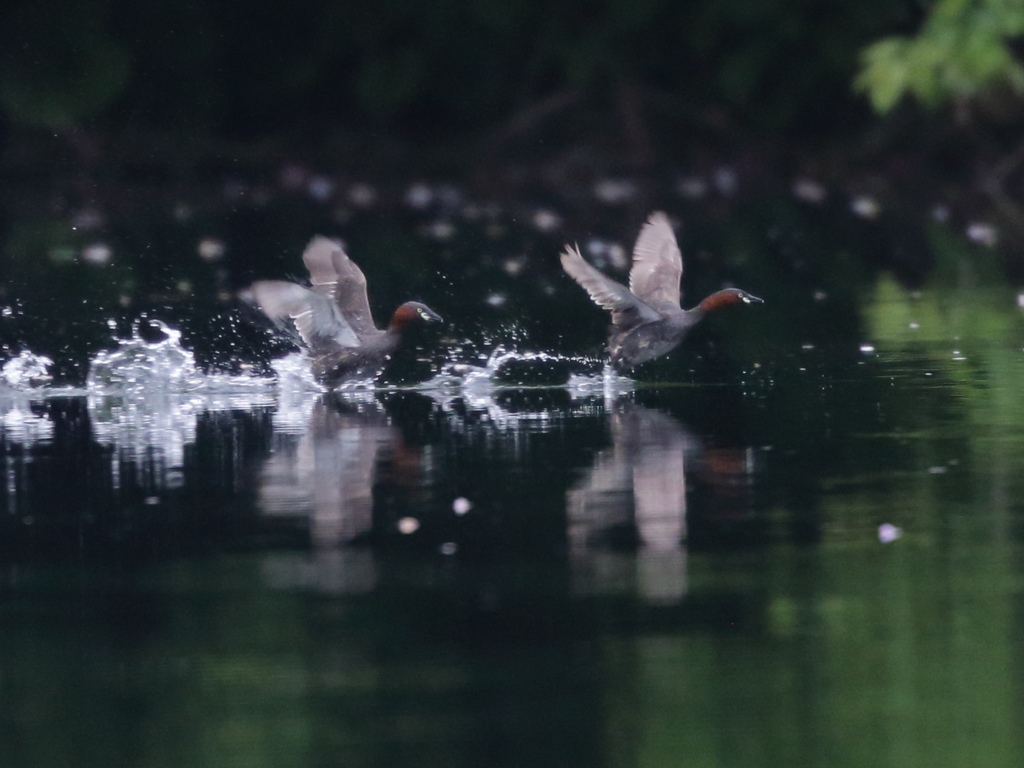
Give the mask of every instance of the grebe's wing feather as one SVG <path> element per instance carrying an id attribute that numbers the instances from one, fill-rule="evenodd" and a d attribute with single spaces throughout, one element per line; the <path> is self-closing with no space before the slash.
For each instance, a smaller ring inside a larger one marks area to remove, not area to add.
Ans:
<path id="1" fill-rule="evenodd" d="M 345 320 L 334 302 L 322 293 L 287 281 L 257 281 L 250 289 L 260 309 L 271 319 L 277 322 L 291 320 L 303 342 L 314 354 L 342 347 L 352 348 L 361 346 L 360 339 Z"/>
<path id="2" fill-rule="evenodd" d="M 612 323 L 622 331 L 643 322 L 653 322 L 661 319 L 661 314 L 636 297 L 624 286 L 608 277 L 584 260 L 578 248 L 574 246 L 567 246 L 561 255 L 563 270 L 585 289 L 596 304 L 606 310 L 612 312 Z"/>
<path id="3" fill-rule="evenodd" d="M 366 280 L 362 271 L 347 255 L 338 243 L 322 236 L 315 236 L 303 253 L 303 260 L 310 274 L 313 290 L 325 296 L 334 304 L 346 323 L 359 338 L 364 340 L 377 334 L 368 301 Z"/>
<path id="4" fill-rule="evenodd" d="M 630 290 L 643 301 L 659 309 L 680 308 L 680 284 L 682 273 L 682 258 L 672 227 L 666 215 L 660 211 L 651 214 L 641 229 L 633 253 L 633 263 L 630 274 Z"/>

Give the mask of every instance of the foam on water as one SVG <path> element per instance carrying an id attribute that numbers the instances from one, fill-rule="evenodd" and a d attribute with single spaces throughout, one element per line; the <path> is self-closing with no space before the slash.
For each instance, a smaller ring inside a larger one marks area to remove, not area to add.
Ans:
<path id="1" fill-rule="evenodd" d="M 50 358 L 25 350 L 15 357 L 5 362 L 0 370 L 0 380 L 9 387 L 23 390 L 42 385 L 52 380 L 48 370 L 53 363 Z"/>

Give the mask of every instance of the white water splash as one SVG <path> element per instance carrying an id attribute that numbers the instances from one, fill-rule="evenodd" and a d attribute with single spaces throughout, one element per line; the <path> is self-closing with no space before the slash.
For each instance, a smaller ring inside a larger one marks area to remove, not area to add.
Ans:
<path id="1" fill-rule="evenodd" d="M 579 399 L 599 396 L 603 396 L 606 401 L 613 401 L 624 395 L 634 391 L 636 382 L 628 377 L 618 374 L 609 364 L 605 364 L 600 374 L 572 374 L 566 386 L 573 399 Z"/>
<path id="2" fill-rule="evenodd" d="M 541 363 L 584 364 L 590 361 L 586 358 L 561 356 L 544 352 L 521 351 L 508 349 L 498 345 L 490 354 L 482 366 L 453 362 L 445 364 L 434 377 L 416 386 L 416 389 L 426 392 L 439 391 L 453 393 L 457 392 L 468 397 L 489 397 L 495 388 L 513 388 L 531 385 L 502 378 L 508 364 L 525 363 Z"/>
<path id="3" fill-rule="evenodd" d="M 455 402 L 460 402 L 468 410 L 486 414 L 486 419 L 500 431 L 513 431 L 525 428 L 545 430 L 557 417 L 556 412 L 546 410 L 514 410 L 498 402 L 497 395 L 502 391 L 534 388 L 565 387 L 576 400 L 603 396 L 607 402 L 633 390 L 633 381 L 617 374 L 607 364 L 601 373 L 569 373 L 567 382 L 543 385 L 524 383 L 510 376 L 509 367 L 525 363 L 528 371 L 531 364 L 554 364 L 592 370 L 599 361 L 588 357 L 564 356 L 543 352 L 510 350 L 500 346 L 492 351 L 482 366 L 463 363 L 448 363 L 432 378 L 413 388 L 435 399 L 443 410 L 458 421 Z"/>
<path id="4" fill-rule="evenodd" d="M 17 389 L 26 389 L 44 384 L 52 380 L 48 369 L 54 362 L 49 358 L 26 350 L 4 363 L 0 371 L 0 380 L 8 386 Z"/>
<path id="5" fill-rule="evenodd" d="M 39 399 L 86 394 L 93 440 L 110 448 L 108 469 L 114 487 L 142 489 L 146 504 L 160 504 L 166 493 L 184 483 L 190 447 L 195 443 L 201 416 L 212 411 L 270 408 L 275 433 L 300 435 L 316 428 L 312 413 L 324 390 L 312 377 L 307 355 L 292 354 L 271 364 L 275 376 L 208 374 L 198 370 L 193 352 L 183 347 L 180 330 L 145 318 L 137 322 L 130 338 L 118 341 L 116 349 L 93 356 L 84 391 L 48 387 L 50 359 L 26 351 L 0 367 L 0 433 L 8 445 L 32 446 L 52 441 L 55 427 L 51 410 L 38 407 Z M 564 376 L 561 382 L 544 387 L 569 385 L 574 398 L 590 398 L 586 407 L 592 407 L 593 395 L 606 392 L 607 372 L 595 378 L 580 372 L 597 370 L 598 361 L 588 358 L 565 357 L 544 352 L 519 351 L 499 346 L 480 358 L 482 364 L 446 363 L 431 380 L 412 388 L 433 399 L 437 408 L 448 416 L 455 430 L 470 430 L 485 424 L 506 435 L 556 428 L 565 414 L 560 408 L 537 407 L 519 398 L 498 397 L 504 391 L 529 387 L 530 379 Z M 385 415 L 380 393 L 389 389 L 368 381 L 350 382 L 329 395 L 356 405 L 362 415 L 374 409 Z M 22 469 L 10 462 L 0 469 L 0 484 L 6 468 L 11 489 Z M 159 330 L 159 340 L 151 341 L 141 335 L 148 329 Z M 34 460 L 26 453 L 22 463 Z"/>
<path id="6" fill-rule="evenodd" d="M 272 361 L 273 378 L 254 374 L 205 373 L 197 368 L 194 353 L 182 346 L 182 331 L 157 320 L 142 317 L 133 324 L 131 338 L 117 340 L 117 350 L 98 352 L 90 361 L 84 394 L 147 397 L 155 392 L 200 393 L 213 409 L 284 400 L 303 401 L 307 394 L 327 391 L 313 376 L 308 355 L 300 351 Z M 478 357 L 484 364 L 464 363 L 468 350 L 461 346 L 450 350 L 449 362 L 440 365 L 433 377 L 411 387 L 437 399 L 461 398 L 472 409 L 485 410 L 492 406 L 495 391 L 536 387 L 565 387 L 574 399 L 601 396 L 613 399 L 632 390 L 635 382 L 614 372 L 607 364 L 598 372 L 601 361 L 592 357 L 559 355 L 541 351 L 522 351 L 499 345 Z M 82 390 L 49 388 L 51 359 L 25 350 L 0 367 L 0 386 L 52 395 L 73 394 Z M 349 401 L 373 401 L 376 392 L 407 388 L 382 385 L 370 378 L 346 382 L 332 391 Z M 143 323 L 163 337 L 150 342 L 141 335 Z"/>
<path id="7" fill-rule="evenodd" d="M 205 373 L 198 369 L 192 352 L 181 345 L 181 331 L 160 321 L 144 319 L 133 324 L 131 339 L 118 339 L 118 349 L 111 351 L 101 351 L 90 361 L 86 387 L 89 394 L 148 395 L 154 392 L 201 392 L 204 396 L 223 395 L 230 402 L 231 397 L 238 396 L 247 402 L 253 397 L 267 392 L 274 382 L 270 379 L 250 374 Z M 148 341 L 140 335 L 140 326 L 143 321 L 165 337 L 155 341 Z M 302 369 L 310 380 L 307 363 Z"/>
<path id="8" fill-rule="evenodd" d="M 149 320 L 150 324 L 165 335 L 164 339 L 152 342 L 147 341 L 139 335 L 139 321 L 133 325 L 131 338 L 126 340 L 118 339 L 118 349 L 112 352 L 102 351 L 91 360 L 87 377 L 87 388 L 92 392 L 120 392 L 164 390 L 185 391 L 197 389 L 202 385 L 202 376 L 196 367 L 193 353 L 183 348 L 180 341 L 182 332 L 159 321 Z"/>
<path id="9" fill-rule="evenodd" d="M 520 388 L 531 385 L 501 378 L 504 370 L 509 364 L 522 363 L 558 363 L 583 370 L 579 372 L 570 371 L 567 382 L 552 386 L 564 386 L 574 399 L 602 396 L 611 401 L 635 390 L 636 381 L 618 373 L 607 363 L 603 363 L 597 358 L 581 356 L 564 356 L 551 353 L 510 350 L 499 346 L 490 355 L 483 366 L 453 363 L 446 364 L 437 376 L 421 384 L 416 388 L 429 393 L 437 390 L 461 394 L 471 401 L 475 398 L 490 399 L 496 389 Z"/>
<path id="10" fill-rule="evenodd" d="M 304 352 L 295 352 L 283 357 L 271 361 L 271 366 L 278 384 L 282 389 L 298 391 L 323 391 L 323 387 L 317 382 L 313 376 L 308 355 Z"/>

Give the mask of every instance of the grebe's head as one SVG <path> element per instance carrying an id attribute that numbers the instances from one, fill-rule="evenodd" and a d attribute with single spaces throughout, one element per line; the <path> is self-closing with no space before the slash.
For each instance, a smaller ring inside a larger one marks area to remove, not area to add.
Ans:
<path id="1" fill-rule="evenodd" d="M 710 295 L 706 298 L 698 305 L 698 309 L 706 313 L 733 306 L 763 303 L 763 300 L 748 293 L 742 290 L 734 288 L 728 288 Z"/>
<path id="2" fill-rule="evenodd" d="M 442 318 L 427 306 L 419 302 L 411 301 L 403 304 L 397 308 L 391 319 L 388 330 L 394 333 L 401 333 L 407 326 L 419 323 L 425 323 L 442 322 Z"/>

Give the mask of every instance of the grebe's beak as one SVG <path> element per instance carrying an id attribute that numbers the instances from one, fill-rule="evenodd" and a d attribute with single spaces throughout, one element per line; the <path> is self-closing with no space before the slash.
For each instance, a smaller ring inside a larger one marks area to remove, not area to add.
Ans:
<path id="1" fill-rule="evenodd" d="M 443 322 L 443 318 L 438 314 L 426 306 L 416 308 L 421 319 L 425 322 Z"/>

